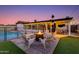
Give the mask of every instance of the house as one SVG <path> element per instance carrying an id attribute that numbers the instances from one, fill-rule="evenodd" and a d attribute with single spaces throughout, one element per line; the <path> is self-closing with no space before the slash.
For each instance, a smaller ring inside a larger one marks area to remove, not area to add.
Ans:
<path id="1" fill-rule="evenodd" d="M 25 22 L 19 21 L 15 24 L 21 23 L 24 24 L 25 28 L 28 30 L 39 30 L 53 32 L 58 32 L 59 30 L 59 33 L 61 29 L 61 31 L 64 30 L 68 30 L 68 28 L 69 22 L 74 18 L 72 17 L 66 17 L 64 18 L 59 19 L 47 20 L 41 21 L 29 22 Z"/>

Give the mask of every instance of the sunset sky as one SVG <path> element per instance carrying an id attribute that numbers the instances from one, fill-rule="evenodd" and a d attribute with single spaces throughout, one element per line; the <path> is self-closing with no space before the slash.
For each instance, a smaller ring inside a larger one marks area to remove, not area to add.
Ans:
<path id="1" fill-rule="evenodd" d="M 55 5 L 16 5 L 18 6 L 14 5 L 13 6 L 11 5 L 0 5 L 0 24 L 14 24 L 18 21 L 34 21 L 36 19 L 38 21 L 43 20 L 47 20 L 51 19 L 51 15 L 54 14 L 55 15 L 55 19 L 59 18 L 63 18 L 67 16 L 75 17 L 74 18 L 75 20 L 79 20 L 79 6 L 75 5 L 70 5 L 72 6 L 67 5 L 63 6 L 65 5 L 59 5 L 61 6 Z"/>

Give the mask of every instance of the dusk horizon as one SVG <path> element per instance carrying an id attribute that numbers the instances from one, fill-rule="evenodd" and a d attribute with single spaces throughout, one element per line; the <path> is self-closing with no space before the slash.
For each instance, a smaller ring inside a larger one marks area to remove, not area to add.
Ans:
<path id="1" fill-rule="evenodd" d="M 67 16 L 73 17 L 75 20 L 79 20 L 79 16 L 77 15 L 79 15 L 79 11 L 77 10 L 79 10 L 79 6 L 77 5 L 0 5 L 0 14 L 1 12 L 0 17 L 0 24 L 4 24 L 5 25 L 10 24 L 14 24 L 18 21 L 27 21 L 25 22 L 30 21 L 38 20 L 37 21 L 47 20 L 51 19 L 52 13 L 55 17 L 55 19 L 61 18 L 65 18 Z"/>

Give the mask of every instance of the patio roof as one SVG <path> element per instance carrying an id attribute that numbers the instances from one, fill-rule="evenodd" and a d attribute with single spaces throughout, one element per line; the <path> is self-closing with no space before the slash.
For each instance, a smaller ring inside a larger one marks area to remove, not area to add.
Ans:
<path id="1" fill-rule="evenodd" d="M 74 18 L 72 17 L 64 17 L 66 18 L 54 19 L 53 19 L 41 21 L 30 22 L 18 21 L 16 24 L 20 23 L 25 24 L 34 23 L 45 22 L 52 22 L 59 21 L 68 20 L 72 20 Z"/>

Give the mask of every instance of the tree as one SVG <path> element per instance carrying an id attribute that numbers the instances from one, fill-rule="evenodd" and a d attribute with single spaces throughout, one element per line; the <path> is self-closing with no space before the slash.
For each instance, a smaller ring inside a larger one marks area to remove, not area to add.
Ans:
<path id="1" fill-rule="evenodd" d="M 51 18 L 54 18 L 54 15 L 52 15 Z"/>
<path id="2" fill-rule="evenodd" d="M 34 21 L 35 22 L 37 22 L 36 18 Z"/>

